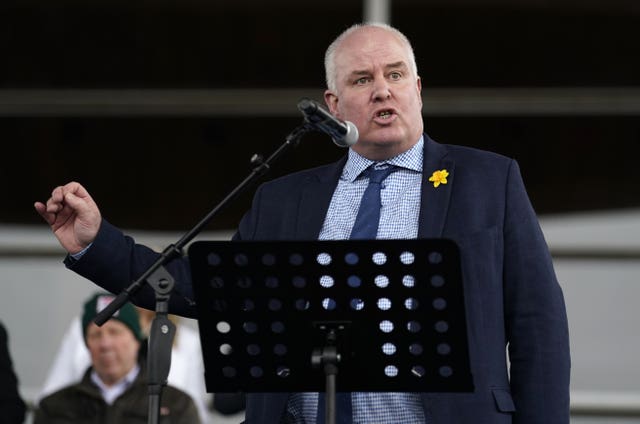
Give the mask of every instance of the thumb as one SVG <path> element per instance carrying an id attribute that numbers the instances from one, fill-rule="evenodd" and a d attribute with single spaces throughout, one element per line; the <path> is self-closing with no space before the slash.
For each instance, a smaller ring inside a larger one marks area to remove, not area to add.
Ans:
<path id="1" fill-rule="evenodd" d="M 95 238 L 99 228 L 101 220 L 100 212 L 93 200 L 88 194 L 73 192 L 69 192 L 64 194 L 64 199 L 69 209 L 74 211 L 76 218 L 74 221 L 74 231 L 77 243 L 82 247 L 85 247 L 92 242 Z"/>
<path id="2" fill-rule="evenodd" d="M 64 202 L 68 205 L 79 214 L 90 212 L 92 205 L 94 204 L 90 196 L 78 196 L 72 192 L 67 192 L 64 196 Z"/>
<path id="3" fill-rule="evenodd" d="M 99 209 L 91 197 L 85 193 L 80 193 L 80 196 L 75 192 L 67 192 L 64 196 L 65 202 L 69 207 L 70 209 L 74 211 L 77 217 L 76 223 L 81 225 L 85 229 L 90 231 L 92 236 L 93 236 L 99 226 L 101 218 Z"/>

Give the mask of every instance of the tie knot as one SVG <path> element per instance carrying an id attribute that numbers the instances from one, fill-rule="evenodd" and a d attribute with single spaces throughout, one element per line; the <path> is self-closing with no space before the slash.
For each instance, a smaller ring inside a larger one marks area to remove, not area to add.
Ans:
<path id="1" fill-rule="evenodd" d="M 389 165 L 385 168 L 379 169 L 372 167 L 368 169 L 367 174 L 369 178 L 369 183 L 375 183 L 379 184 L 383 181 L 393 172 L 397 170 L 397 167 L 393 165 Z"/>

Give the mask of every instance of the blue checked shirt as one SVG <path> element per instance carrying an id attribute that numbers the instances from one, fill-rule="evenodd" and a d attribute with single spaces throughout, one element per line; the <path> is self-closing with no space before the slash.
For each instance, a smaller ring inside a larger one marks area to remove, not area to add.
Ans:
<path id="1" fill-rule="evenodd" d="M 422 136 L 416 145 L 406 152 L 375 165 L 380 167 L 390 163 L 400 168 L 384 180 L 381 192 L 381 209 L 380 222 L 377 235 L 377 239 L 410 239 L 417 238 L 423 158 L 423 139 Z M 319 238 L 321 240 L 341 240 L 348 239 L 355 221 L 360 201 L 368 184 L 368 178 L 361 173 L 375 162 L 361 156 L 349 149 L 348 158 L 330 204 Z M 352 393 L 353 413 L 353 423 L 402 424 L 425 424 L 425 419 L 420 395 L 416 393 L 380 393 L 358 392 Z M 296 393 L 289 398 L 286 423 L 305 424 L 316 424 L 318 393 Z"/>

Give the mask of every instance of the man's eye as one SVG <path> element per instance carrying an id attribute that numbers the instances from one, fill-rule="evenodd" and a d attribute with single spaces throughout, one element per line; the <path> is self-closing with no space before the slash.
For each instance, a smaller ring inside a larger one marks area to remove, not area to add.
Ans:
<path id="1" fill-rule="evenodd" d="M 363 85 L 367 83 L 369 79 L 367 77 L 363 77 L 356 80 L 355 79 L 355 84 L 358 85 Z"/>
<path id="2" fill-rule="evenodd" d="M 397 72 L 392 72 L 390 75 L 390 79 L 395 80 L 400 80 L 402 76 L 401 73 Z"/>
<path id="3" fill-rule="evenodd" d="M 110 331 L 110 335 L 115 336 L 117 336 L 123 333 L 124 330 L 123 330 L 119 328 L 112 328 Z"/>

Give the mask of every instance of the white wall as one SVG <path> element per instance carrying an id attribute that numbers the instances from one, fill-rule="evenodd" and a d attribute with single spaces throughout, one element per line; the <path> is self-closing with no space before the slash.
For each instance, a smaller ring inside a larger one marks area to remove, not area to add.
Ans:
<path id="1" fill-rule="evenodd" d="M 10 348 L 23 391 L 29 398 L 42 382 L 58 343 L 73 316 L 80 313 L 79 307 L 92 290 L 92 284 L 88 284 L 85 280 L 61 268 L 61 259 L 13 259 L 1 258 L 0 263 L 0 318 L 9 332 Z"/>
<path id="2" fill-rule="evenodd" d="M 554 251 L 588 252 L 593 250 L 620 254 L 628 259 L 587 260 L 581 259 L 554 259 L 557 276 L 564 291 L 569 321 L 572 356 L 572 406 L 583 411 L 602 410 L 629 410 L 637 413 L 640 409 L 640 338 L 637 333 L 640 322 L 640 309 L 637 305 L 640 293 L 640 209 L 601 213 L 586 213 L 558 216 L 547 216 L 540 220 L 550 248 Z"/>

